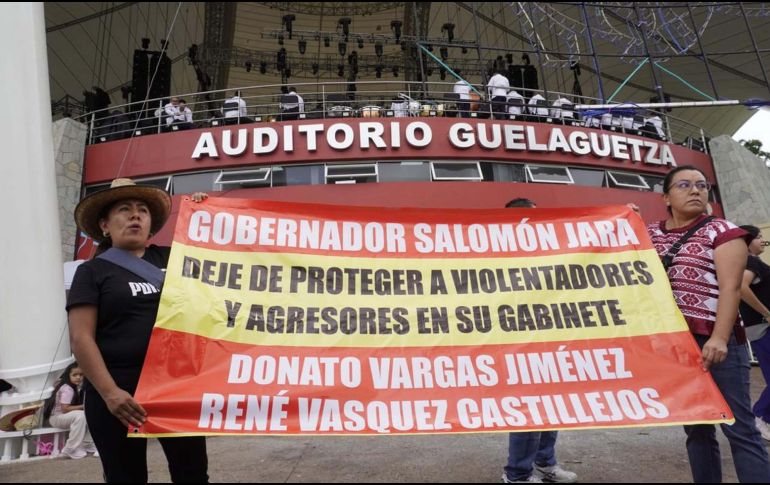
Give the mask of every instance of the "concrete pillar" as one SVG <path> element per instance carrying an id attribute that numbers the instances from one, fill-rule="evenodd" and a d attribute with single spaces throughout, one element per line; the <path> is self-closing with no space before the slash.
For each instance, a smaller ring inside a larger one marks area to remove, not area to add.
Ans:
<path id="1" fill-rule="evenodd" d="M 57 185 L 59 200 L 59 217 L 61 228 L 61 248 L 63 261 L 70 261 L 74 258 L 76 238 L 78 232 L 73 216 L 75 207 L 79 201 L 82 181 L 84 153 L 87 134 L 87 126 L 68 118 L 63 118 L 53 123 L 53 146 L 56 168 Z"/>
<path id="2" fill-rule="evenodd" d="M 727 135 L 722 135 L 711 140 L 709 145 L 715 168 L 722 202 L 727 219 L 739 225 L 748 224 L 759 226 L 770 224 L 770 171 L 762 160 Z"/>
<path id="3" fill-rule="evenodd" d="M 66 324 L 59 218 L 53 147 L 44 14 L 42 3 L 0 3 L 0 44 L 7 46 L 0 68 L 0 77 L 3 81 L 3 100 L 4 114 L 0 119 L 0 144 L 3 148 L 4 159 L 0 166 L 0 206 L 6 210 L 0 242 L 0 354 L 0 378 L 8 381 L 16 387 L 18 394 L 0 394 L 0 408 L 38 400 L 43 396 L 53 380 L 48 377 L 58 375 L 71 360 Z"/>

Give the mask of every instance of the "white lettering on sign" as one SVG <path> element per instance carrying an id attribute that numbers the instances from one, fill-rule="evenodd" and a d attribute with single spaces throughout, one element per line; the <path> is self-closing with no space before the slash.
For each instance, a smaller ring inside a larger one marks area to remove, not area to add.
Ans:
<path id="1" fill-rule="evenodd" d="M 407 122 L 389 122 L 387 134 L 385 122 L 370 121 L 357 124 L 335 123 L 327 127 L 322 124 L 286 125 L 279 129 L 268 127 L 253 128 L 250 139 L 248 129 L 226 129 L 219 132 L 201 132 L 192 154 L 192 159 L 219 158 L 220 150 L 226 155 L 235 157 L 245 155 L 251 142 L 253 154 L 260 156 L 274 154 L 279 150 L 287 154 L 303 150 L 312 153 L 324 148 L 340 151 L 346 151 L 354 147 L 364 150 L 397 150 L 405 144 L 413 148 L 428 148 L 434 141 L 433 130 L 428 123 L 421 121 Z M 567 132 L 563 127 L 555 126 L 546 128 L 512 123 L 477 123 L 457 122 L 449 127 L 447 138 L 450 146 L 460 150 L 476 147 L 491 151 L 496 150 L 573 154 L 582 156 L 589 155 L 599 158 L 610 158 L 622 163 L 627 162 L 676 167 L 677 163 L 669 144 L 652 140 L 590 130 L 571 130 Z"/>
<path id="2" fill-rule="evenodd" d="M 464 253 L 468 254 L 549 251 L 558 251 L 565 242 L 567 249 L 582 248 L 607 248 L 638 247 L 640 241 L 629 221 L 623 218 L 594 221 L 566 221 L 558 225 L 552 223 L 530 222 L 527 217 L 517 223 L 495 224 L 452 224 L 415 222 L 411 230 L 411 236 L 407 236 L 407 225 L 396 223 L 342 221 L 262 217 L 224 212 L 211 213 L 204 210 L 197 210 L 191 216 L 187 237 L 195 242 L 242 246 L 257 244 L 264 247 L 281 247 L 343 252 L 366 251 L 374 253 L 405 253 L 409 248 L 423 254 Z M 565 236 L 560 239 L 559 231 Z"/>

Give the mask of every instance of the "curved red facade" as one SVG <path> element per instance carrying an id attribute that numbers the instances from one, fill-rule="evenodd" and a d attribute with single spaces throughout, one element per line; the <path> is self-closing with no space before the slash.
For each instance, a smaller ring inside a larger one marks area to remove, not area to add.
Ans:
<path id="1" fill-rule="evenodd" d="M 701 169 L 716 186 L 712 162 L 707 154 L 677 145 L 647 138 L 589 128 L 514 121 L 449 118 L 381 118 L 376 120 L 358 119 L 303 120 L 279 123 L 257 123 L 148 135 L 87 146 L 83 181 L 86 186 L 108 182 L 117 177 L 143 178 L 157 175 L 182 174 L 264 166 L 282 166 L 344 162 L 348 164 L 394 161 L 474 161 L 523 164 L 556 165 L 662 176 L 674 166 L 693 165 Z M 528 197 L 543 207 L 571 207 L 637 203 L 647 221 L 662 219 L 667 215 L 659 192 L 615 188 L 539 183 L 489 182 L 435 182 L 388 182 L 337 185 L 324 184 L 234 189 L 220 193 L 230 197 L 366 206 L 468 208 L 501 207 L 514 197 Z M 154 238 L 161 243 L 169 243 L 174 224 L 169 224 Z M 80 257 L 87 256 L 88 247 L 78 252 Z M 714 210 L 721 215 L 721 208 L 715 203 Z"/>

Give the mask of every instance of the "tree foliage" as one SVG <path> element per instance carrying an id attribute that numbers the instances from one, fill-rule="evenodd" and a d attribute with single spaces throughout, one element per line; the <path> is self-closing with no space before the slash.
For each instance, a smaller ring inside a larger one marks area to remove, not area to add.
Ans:
<path id="1" fill-rule="evenodd" d="M 741 140 L 740 142 L 745 148 L 753 153 L 765 161 L 770 161 L 770 152 L 764 151 L 762 149 L 763 143 L 759 140 L 754 139 L 750 140 Z"/>

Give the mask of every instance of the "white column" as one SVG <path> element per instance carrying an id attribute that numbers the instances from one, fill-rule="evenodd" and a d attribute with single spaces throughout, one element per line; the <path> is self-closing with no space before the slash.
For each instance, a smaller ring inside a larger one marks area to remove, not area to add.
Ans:
<path id="1" fill-rule="evenodd" d="M 71 359 L 66 326 L 65 301 L 52 132 L 52 125 L 43 3 L 0 3 L 0 45 L 5 46 L 0 71 L 3 114 L 0 118 L 0 146 L 3 154 L 0 163 L 0 206 L 4 211 L 0 233 L 0 378 L 10 382 L 20 391 L 17 395 L 0 394 L 0 407 L 38 400 L 43 390 L 51 386 L 49 375 L 58 375 Z"/>

